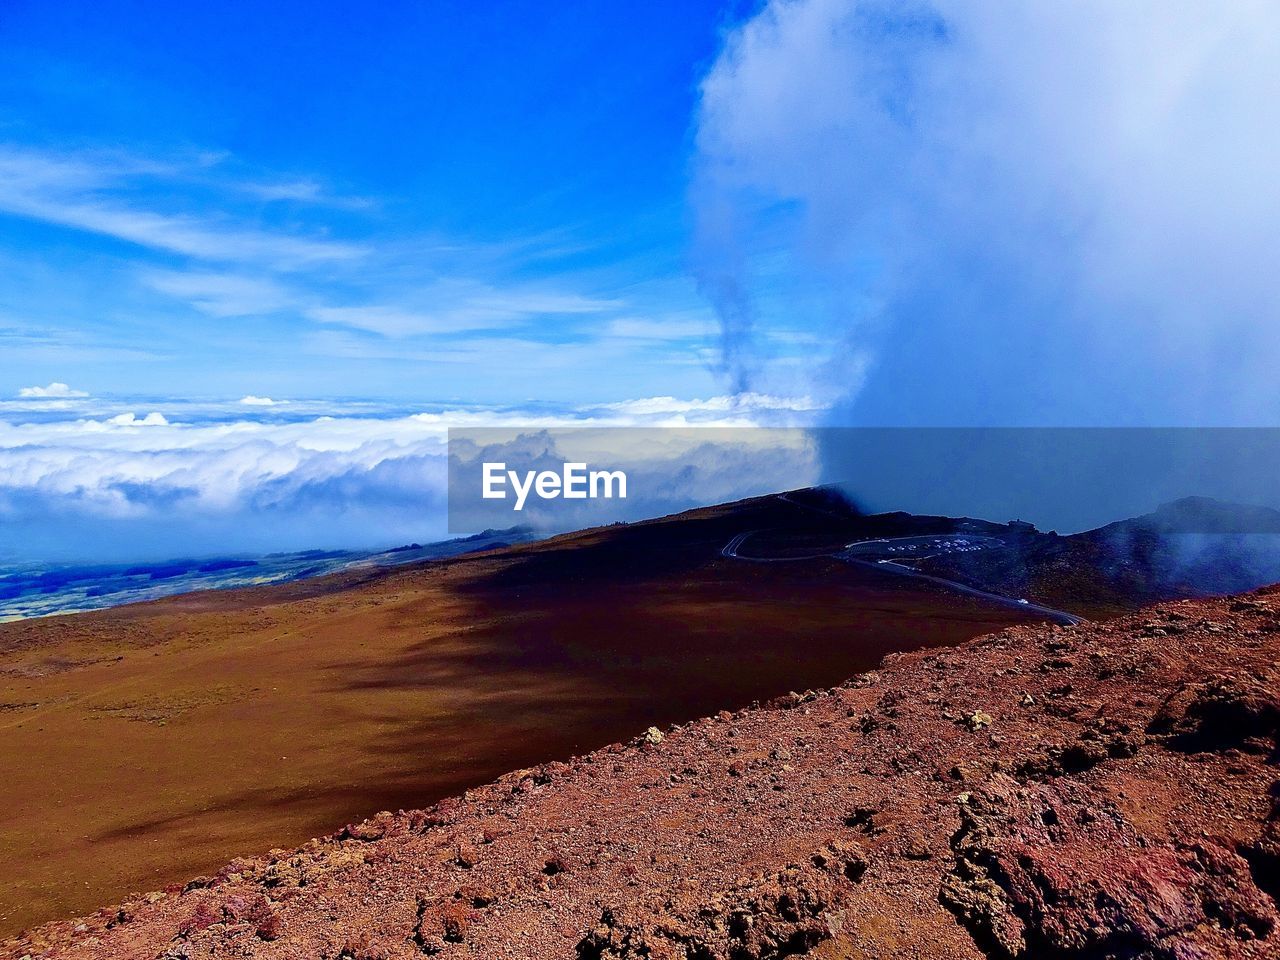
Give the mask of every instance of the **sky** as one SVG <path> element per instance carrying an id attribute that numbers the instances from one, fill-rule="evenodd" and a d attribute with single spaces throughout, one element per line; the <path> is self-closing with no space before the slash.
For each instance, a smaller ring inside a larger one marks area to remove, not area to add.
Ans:
<path id="1" fill-rule="evenodd" d="M 1043 4 L 990 0 L 658 0 L 643 4 L 517 2 L 169 4 L 148 0 L 7 1 L 0 15 L 0 561 L 386 545 L 442 532 L 441 437 L 449 424 L 1132 426 L 1274 425 L 1280 410 L 1280 291 L 1273 279 L 1280 221 L 1280 11 L 1264 0 Z"/>
<path id="2" fill-rule="evenodd" d="M 713 388 L 715 319 L 686 268 L 685 179 L 697 85 L 734 13 L 723 3 L 658 2 L 625 9 L 616 5 L 521 3 L 270 3 L 182 9 L 156 2 L 29 3 L 17 0 L 0 17 L 0 331 L 6 354 L 0 390 L 61 381 L 93 393 L 220 396 L 247 394 L 480 401 L 622 399 L 645 393 L 705 393 Z"/>

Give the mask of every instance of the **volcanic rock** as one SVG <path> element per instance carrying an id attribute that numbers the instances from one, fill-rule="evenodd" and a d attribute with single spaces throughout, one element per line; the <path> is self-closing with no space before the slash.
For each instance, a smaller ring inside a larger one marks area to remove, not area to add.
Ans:
<path id="1" fill-rule="evenodd" d="M 1009 629 L 952 649 L 898 655 L 845 685 L 638 736 L 634 741 L 505 777 L 424 811 L 384 813 L 297 849 L 237 861 L 212 877 L 28 933 L 0 947 L 3 957 L 93 960 L 232 957 L 385 960 L 438 957 L 688 960 L 769 960 L 786 957 L 916 957 L 955 960 L 1280 958 L 1280 776 L 1276 758 L 1280 727 L 1280 590 L 1235 599 L 1182 601 L 1106 623 Z"/>

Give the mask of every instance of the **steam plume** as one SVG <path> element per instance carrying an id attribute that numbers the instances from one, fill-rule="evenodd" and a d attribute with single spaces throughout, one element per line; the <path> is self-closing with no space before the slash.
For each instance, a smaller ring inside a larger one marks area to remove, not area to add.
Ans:
<path id="1" fill-rule="evenodd" d="M 1280 221 L 1280 5 L 1252 0 L 1230 3 L 1085 0 L 1070 3 L 952 0 L 773 0 L 731 35 L 702 84 L 693 192 L 702 283 L 723 318 L 723 364 L 733 386 L 768 390 L 771 357 L 759 344 L 776 331 L 819 333 L 826 346 L 801 358 L 817 379 L 814 390 L 843 399 L 845 418 L 857 423 L 1273 424 L 1280 409 L 1273 372 L 1280 360 L 1280 287 L 1274 280 Z M 844 376 L 871 357 L 868 379 Z"/>

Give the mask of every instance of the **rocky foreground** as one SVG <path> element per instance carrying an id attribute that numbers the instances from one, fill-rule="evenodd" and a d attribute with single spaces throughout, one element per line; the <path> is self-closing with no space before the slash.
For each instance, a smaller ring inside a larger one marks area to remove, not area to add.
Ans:
<path id="1" fill-rule="evenodd" d="M 474 957 L 753 960 L 778 957 L 1137 958 L 1280 957 L 1280 766 L 1280 590 L 1240 598 L 1173 603 L 1107 624 L 1015 628 L 942 652 L 900 655 L 844 686 L 647 734 L 578 759 L 520 771 L 424 811 L 385 813 L 295 850 L 237 862 L 175 890 L 142 896 L 82 920 L 46 926 L 0 948 L 7 957 L 128 958 L 284 957 L 317 960 Z"/>

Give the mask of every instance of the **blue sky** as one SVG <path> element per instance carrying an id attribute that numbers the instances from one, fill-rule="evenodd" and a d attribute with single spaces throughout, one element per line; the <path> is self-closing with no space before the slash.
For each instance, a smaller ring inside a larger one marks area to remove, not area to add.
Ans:
<path id="1" fill-rule="evenodd" d="M 739 10 L 732 3 L 658 2 L 639 5 L 514 3 L 266 4 L 176 8 L 160 3 L 16 3 L 0 19 L 0 327 L 9 359 L 0 373 L 0 391 L 57 380 L 97 394 L 344 396 L 509 401 L 522 399 L 607 401 L 642 395 L 715 393 L 715 321 L 688 270 L 687 182 L 698 84 Z"/>

